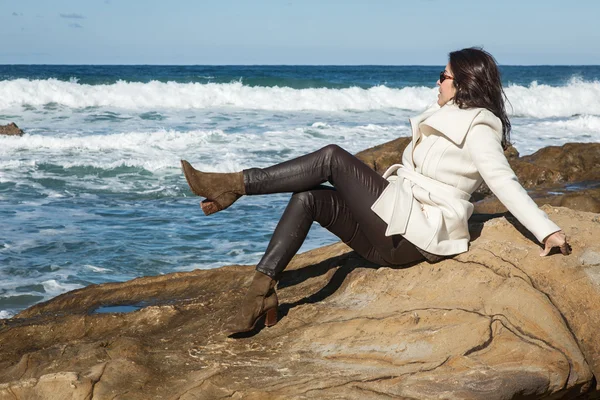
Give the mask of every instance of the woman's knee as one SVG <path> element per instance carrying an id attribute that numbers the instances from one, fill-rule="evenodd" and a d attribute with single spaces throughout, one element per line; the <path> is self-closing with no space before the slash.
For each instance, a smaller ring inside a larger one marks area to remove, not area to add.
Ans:
<path id="1" fill-rule="evenodd" d="M 302 191 L 300 192 L 294 192 L 290 200 L 290 203 L 294 203 L 300 205 L 308 211 L 312 209 L 314 205 L 314 197 L 311 191 Z"/>
<path id="2" fill-rule="evenodd" d="M 340 155 L 338 154 L 346 153 L 346 152 L 343 148 L 336 144 L 329 144 L 321 149 L 321 151 L 327 154 L 328 156 L 333 157 Z"/>
<path id="3" fill-rule="evenodd" d="M 333 167 L 340 165 L 343 165 L 349 162 L 349 158 L 355 157 L 338 145 L 334 144 L 329 144 L 321 149 L 328 164 Z"/>
<path id="4" fill-rule="evenodd" d="M 327 187 L 321 187 L 311 190 L 297 192 L 293 194 L 290 200 L 290 205 L 295 206 L 300 208 L 315 221 L 320 223 L 324 223 L 331 218 L 331 209 L 337 206 L 336 193 L 334 189 Z"/>

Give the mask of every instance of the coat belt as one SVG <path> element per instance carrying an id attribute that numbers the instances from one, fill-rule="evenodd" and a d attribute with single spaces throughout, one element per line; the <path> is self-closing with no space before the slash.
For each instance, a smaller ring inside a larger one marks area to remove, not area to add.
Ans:
<path id="1" fill-rule="evenodd" d="M 401 164 L 394 164 L 385 171 L 383 177 L 387 179 L 391 174 L 395 172 L 399 178 L 403 178 L 419 186 L 428 192 L 437 195 L 448 195 L 455 199 L 469 200 L 471 196 L 470 194 L 455 187 L 434 179 L 428 177 L 413 170 L 412 170 Z"/>
<path id="2" fill-rule="evenodd" d="M 396 205 L 393 210 L 390 221 L 388 225 L 387 235 L 399 233 L 403 235 L 406 231 L 412 210 L 413 199 L 414 195 L 410 197 L 403 195 L 403 193 L 414 193 L 413 186 L 417 186 L 429 193 L 433 193 L 438 197 L 449 201 L 456 200 L 461 200 L 468 201 L 470 198 L 470 194 L 450 185 L 425 176 L 400 164 L 396 164 L 387 169 L 383 176 L 386 179 L 395 172 L 398 177 L 395 183 L 395 193 Z M 404 191 L 400 190 L 402 185 Z"/>

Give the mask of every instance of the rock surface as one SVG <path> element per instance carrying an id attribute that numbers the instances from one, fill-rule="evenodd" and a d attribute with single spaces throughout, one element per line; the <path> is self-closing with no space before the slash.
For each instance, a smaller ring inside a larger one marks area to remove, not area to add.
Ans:
<path id="1" fill-rule="evenodd" d="M 11 123 L 9 124 L 0 126 L 0 135 L 18 136 L 22 136 L 25 132 L 19 128 L 18 127 L 15 123 Z"/>
<path id="2" fill-rule="evenodd" d="M 252 275 L 252 266 L 234 266 L 136 279 L 128 282 L 96 285 L 67 293 L 48 302 L 31 307 L 10 320 L 0 321 L 0 399 L 418 399 L 600 398 L 600 242 L 600 215 L 546 206 L 545 212 L 566 231 L 574 251 L 568 258 L 558 254 L 540 259 L 540 247 L 514 220 L 501 217 L 473 225 L 471 251 L 437 264 L 420 263 L 406 268 L 373 267 L 339 243 L 297 256 L 278 282 L 280 323 L 270 328 L 259 328 L 248 337 L 237 339 L 224 338 L 223 327 L 233 317 Z M 146 304 L 139 311 L 117 314 L 91 314 L 99 305 Z"/>

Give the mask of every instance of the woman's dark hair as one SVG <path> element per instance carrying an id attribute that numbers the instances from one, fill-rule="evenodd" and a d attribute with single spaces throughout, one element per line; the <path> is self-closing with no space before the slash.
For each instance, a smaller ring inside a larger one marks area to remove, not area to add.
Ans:
<path id="1" fill-rule="evenodd" d="M 502 87 L 500 73 L 496 61 L 492 55 L 480 48 L 471 47 L 449 53 L 449 62 L 453 77 L 453 81 L 456 91 L 454 102 L 460 108 L 486 108 L 501 120 L 503 128 L 502 137 L 502 145 L 505 150 L 509 146 L 511 125 L 505 109 L 505 100 L 508 101 Z"/>

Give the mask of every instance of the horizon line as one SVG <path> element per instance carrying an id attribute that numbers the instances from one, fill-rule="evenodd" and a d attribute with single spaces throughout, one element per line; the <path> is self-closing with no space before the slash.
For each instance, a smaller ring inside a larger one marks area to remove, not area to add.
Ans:
<path id="1" fill-rule="evenodd" d="M 216 63 L 198 64 L 186 64 L 138 63 L 126 63 L 122 64 L 104 63 L 12 63 L 0 63 L 0 66 L 166 66 L 164 67 L 177 66 L 203 67 L 207 66 L 214 67 L 220 66 L 225 67 L 240 67 L 245 66 L 260 67 L 264 66 L 277 67 L 289 67 L 293 66 L 316 67 L 438 67 L 444 64 L 297 64 L 275 63 L 271 64 L 267 63 L 245 64 L 220 64 Z M 510 67 L 534 67 L 553 66 L 576 67 L 600 67 L 600 64 L 497 64 L 501 67 L 505 66 Z"/>

